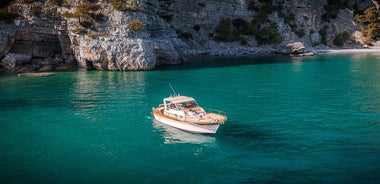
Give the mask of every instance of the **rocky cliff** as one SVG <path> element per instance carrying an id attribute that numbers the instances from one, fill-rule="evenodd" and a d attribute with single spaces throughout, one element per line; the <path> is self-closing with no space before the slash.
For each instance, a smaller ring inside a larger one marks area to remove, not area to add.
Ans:
<path id="1" fill-rule="evenodd" d="M 189 56 L 201 54 L 216 55 L 239 55 L 271 52 L 286 44 L 298 41 L 307 46 L 353 47 L 360 46 L 363 39 L 360 33 L 361 29 L 355 21 L 355 13 L 362 12 L 368 7 L 376 5 L 377 1 L 365 0 L 267 0 L 187 0 L 181 1 L 171 0 L 23 0 L 4 1 L 0 6 L 0 56 L 2 69 L 23 71 L 36 70 L 71 69 L 76 67 L 95 68 L 99 70 L 149 70 L 160 64 L 173 64 L 182 62 Z"/>

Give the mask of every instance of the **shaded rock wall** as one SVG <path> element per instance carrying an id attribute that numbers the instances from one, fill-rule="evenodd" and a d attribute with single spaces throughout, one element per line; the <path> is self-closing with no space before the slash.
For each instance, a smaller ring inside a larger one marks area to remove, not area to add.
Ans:
<path id="1" fill-rule="evenodd" d="M 75 69 L 76 63 L 73 57 L 71 46 L 72 45 L 68 35 L 67 29 L 65 25 L 65 20 L 62 19 L 61 16 L 55 13 L 56 9 L 50 9 L 42 2 L 36 2 L 31 4 L 27 5 L 17 3 L 10 5 L 9 9 L 13 11 L 18 11 L 20 16 L 14 22 L 14 24 L 3 24 L 8 29 L 0 29 L 0 33 L 8 36 L 3 36 L 2 49 L 0 46 L 0 58 L 3 58 L 0 64 L 0 68 L 2 67 L 8 70 L 14 70 L 24 72 L 35 70 L 71 69 Z M 37 7 L 41 9 L 41 15 L 30 16 L 31 7 Z M 16 64 L 13 68 L 9 68 L 9 62 L 14 60 Z"/>

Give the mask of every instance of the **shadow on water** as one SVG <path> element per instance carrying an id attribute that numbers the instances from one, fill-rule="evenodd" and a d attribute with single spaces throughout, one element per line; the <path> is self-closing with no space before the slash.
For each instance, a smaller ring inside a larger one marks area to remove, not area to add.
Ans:
<path id="1" fill-rule="evenodd" d="M 176 65 L 163 65 L 159 66 L 154 69 L 158 71 L 177 70 L 187 70 L 205 68 L 209 68 L 226 67 L 244 65 L 256 65 L 265 64 L 286 63 L 295 62 L 291 57 L 280 55 L 272 55 L 270 56 L 261 56 L 239 57 L 225 57 L 207 56 L 203 56 L 194 58 L 187 62 Z M 307 59 L 302 58 L 301 61 L 307 61 Z"/>
<path id="2" fill-rule="evenodd" d="M 362 57 L 375 59 L 379 57 L 375 54 L 371 53 L 370 54 L 365 54 L 360 55 L 356 54 L 319 54 L 314 56 L 292 57 L 284 55 L 276 55 L 254 56 L 228 57 L 216 56 L 201 56 L 192 58 L 189 62 L 182 63 L 177 65 L 165 65 L 157 66 L 155 70 L 159 71 L 178 70 L 188 70 L 206 68 L 211 68 L 226 67 L 246 65 L 254 65 L 277 64 L 295 63 L 308 62 L 313 62 L 317 61 L 321 62 L 332 61 L 331 57 L 333 56 L 335 58 L 334 60 L 340 59 L 344 59 L 356 57 Z"/>
<path id="3" fill-rule="evenodd" d="M 237 146 L 249 149 L 253 148 L 257 149 L 265 145 L 277 149 L 281 147 L 280 142 L 282 141 L 279 141 L 281 138 L 273 133 L 257 128 L 247 125 L 241 124 L 237 122 L 228 122 L 228 125 L 226 124 L 219 130 L 216 136 L 217 140 L 220 141 Z M 267 149 L 269 148 L 264 148 Z"/>
<path id="4" fill-rule="evenodd" d="M 237 122 L 229 122 L 230 124 L 224 127 L 222 126 L 215 135 L 197 134 L 186 132 L 169 126 L 155 120 L 153 120 L 153 126 L 155 129 L 155 131 L 162 133 L 163 140 L 165 144 L 176 144 L 180 143 L 199 144 L 212 144 L 216 142 L 223 142 L 223 144 L 228 144 L 239 147 L 243 148 L 252 149 L 253 146 L 257 149 L 265 145 L 268 146 L 267 142 L 268 143 L 272 142 L 273 143 L 278 142 L 279 137 L 268 132 L 262 130 L 256 129 L 251 126 L 235 123 Z M 273 146 L 278 148 L 278 145 Z"/>

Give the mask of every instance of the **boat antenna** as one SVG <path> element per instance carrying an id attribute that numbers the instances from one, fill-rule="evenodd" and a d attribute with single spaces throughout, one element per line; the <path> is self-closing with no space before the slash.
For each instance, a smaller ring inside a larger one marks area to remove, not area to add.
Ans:
<path id="1" fill-rule="evenodd" d="M 174 96 L 178 96 L 171 84 L 169 82 L 169 86 L 174 94 Z"/>

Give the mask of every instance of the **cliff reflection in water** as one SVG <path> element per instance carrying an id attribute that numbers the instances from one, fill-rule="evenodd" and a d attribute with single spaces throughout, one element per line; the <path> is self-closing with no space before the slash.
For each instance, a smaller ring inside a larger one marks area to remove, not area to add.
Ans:
<path id="1" fill-rule="evenodd" d="M 166 144 L 187 143 L 197 144 L 214 143 L 215 141 L 215 137 L 207 135 L 189 133 L 172 127 L 153 119 L 153 125 L 155 129 L 163 133 L 164 143 Z"/>
<path id="2" fill-rule="evenodd" d="M 73 88 L 70 94 L 71 98 L 72 107 L 77 114 L 93 120 L 98 116 L 104 116 L 108 113 L 112 114 L 117 111 L 125 113 L 129 113 L 134 110 L 132 101 L 143 104 L 145 96 L 145 75 L 141 72 L 120 72 L 98 71 L 84 71 L 82 72 L 77 72 L 76 76 L 76 80 L 73 84 Z"/>

